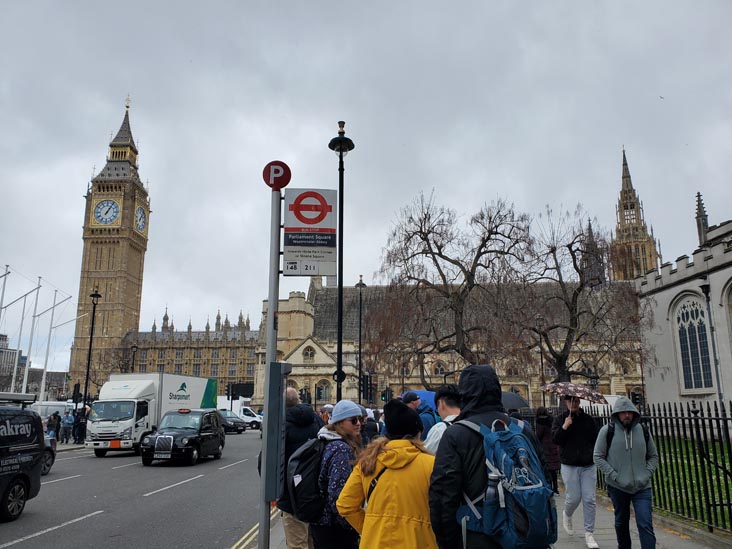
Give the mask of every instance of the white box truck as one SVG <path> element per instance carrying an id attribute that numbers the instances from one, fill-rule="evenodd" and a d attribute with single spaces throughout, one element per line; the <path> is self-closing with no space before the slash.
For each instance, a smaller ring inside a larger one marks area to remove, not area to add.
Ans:
<path id="1" fill-rule="evenodd" d="M 217 379 L 161 373 L 137 373 L 135 374 L 112 374 L 107 382 L 101 388 L 98 399 L 92 403 L 87 423 L 85 447 L 93 449 L 96 457 L 104 457 L 108 451 L 132 450 L 139 454 L 139 443 L 144 436 L 150 433 L 167 411 L 185 408 L 215 408 L 217 403 Z"/>

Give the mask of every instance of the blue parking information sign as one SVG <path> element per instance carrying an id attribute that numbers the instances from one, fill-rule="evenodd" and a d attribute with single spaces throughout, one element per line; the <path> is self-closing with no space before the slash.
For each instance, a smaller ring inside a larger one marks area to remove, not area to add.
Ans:
<path id="1" fill-rule="evenodd" d="M 336 255 L 337 247 L 336 231 L 337 215 L 337 191 L 320 189 L 287 189 L 285 195 L 283 270 L 283 276 L 336 276 L 337 259 Z"/>

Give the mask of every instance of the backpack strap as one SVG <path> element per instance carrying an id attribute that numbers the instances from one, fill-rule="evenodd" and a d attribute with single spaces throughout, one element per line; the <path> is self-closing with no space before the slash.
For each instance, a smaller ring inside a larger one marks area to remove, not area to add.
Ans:
<path id="1" fill-rule="evenodd" d="M 380 477 L 385 473 L 388 468 L 384 467 L 371 481 L 364 505 L 364 509 L 365 509 L 372 494 L 377 484 Z"/>
<path id="2" fill-rule="evenodd" d="M 609 453 L 610 446 L 614 437 L 615 431 L 615 425 L 614 418 L 611 417 L 606 434 L 606 444 L 607 450 Z"/>

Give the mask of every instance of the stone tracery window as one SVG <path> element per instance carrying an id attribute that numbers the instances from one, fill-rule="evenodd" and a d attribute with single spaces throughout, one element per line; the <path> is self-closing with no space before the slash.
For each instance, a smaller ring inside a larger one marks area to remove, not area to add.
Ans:
<path id="1" fill-rule="evenodd" d="M 443 364 L 439 362 L 437 362 L 434 367 L 434 374 L 437 376 L 444 376 L 446 372 L 445 368 Z"/>
<path id="2" fill-rule="evenodd" d="M 313 347 L 311 346 L 307 346 L 303 351 L 303 361 L 305 362 L 312 363 L 314 360 L 315 355 L 315 351 Z"/>
<path id="3" fill-rule="evenodd" d="M 683 384 L 685 389 L 701 389 L 713 387 L 709 347 L 709 335 L 707 327 L 706 311 L 701 303 L 694 299 L 685 299 L 676 310 L 674 320 L 677 333 L 679 354 L 681 363 Z"/>

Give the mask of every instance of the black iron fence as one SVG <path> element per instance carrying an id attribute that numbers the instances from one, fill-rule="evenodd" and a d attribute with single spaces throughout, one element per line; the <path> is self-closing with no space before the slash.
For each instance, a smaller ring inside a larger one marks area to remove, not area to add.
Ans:
<path id="1" fill-rule="evenodd" d="M 660 457 L 659 466 L 653 478 L 654 507 L 679 517 L 692 520 L 704 525 L 710 532 L 717 529 L 732 533 L 732 444 L 731 439 L 732 419 L 723 403 L 706 403 L 700 404 L 692 403 L 671 403 L 651 405 L 646 408 L 643 419 L 649 426 Z M 603 424 L 610 420 L 610 407 L 600 407 L 597 414 Z M 600 474 L 598 484 L 604 489 L 604 480 Z"/>
<path id="2" fill-rule="evenodd" d="M 732 401 L 727 409 L 723 403 L 700 403 L 691 402 L 658 404 L 647 406 L 642 420 L 648 424 L 659 453 L 660 464 L 653 478 L 654 507 L 681 518 L 692 520 L 704 525 L 710 532 L 716 529 L 732 533 L 732 414 Z M 611 410 L 609 406 L 597 406 L 587 410 L 597 418 L 601 427 L 609 421 Z M 534 424 L 533 410 L 521 410 L 522 418 Z M 603 476 L 598 474 L 598 488 L 606 490 Z M 562 414 L 563 409 L 552 409 L 553 414 Z"/>

